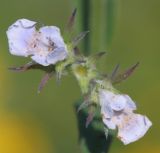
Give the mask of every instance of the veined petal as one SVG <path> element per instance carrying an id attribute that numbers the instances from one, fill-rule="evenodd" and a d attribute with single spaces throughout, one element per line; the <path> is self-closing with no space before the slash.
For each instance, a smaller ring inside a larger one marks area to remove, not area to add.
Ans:
<path id="1" fill-rule="evenodd" d="M 111 98 L 115 95 L 111 92 L 106 90 L 101 89 L 99 92 L 100 104 L 102 106 L 106 104 L 111 102 Z"/>
<path id="2" fill-rule="evenodd" d="M 132 111 L 137 109 L 135 102 L 127 95 L 124 95 L 127 101 L 127 109 L 130 109 Z"/>
<path id="3" fill-rule="evenodd" d="M 123 95 L 115 95 L 112 97 L 111 97 L 110 101 L 111 100 L 110 104 L 112 109 L 115 111 L 120 111 L 124 109 L 126 105 L 127 100 L 126 99 Z"/>
<path id="4" fill-rule="evenodd" d="M 33 60 L 37 63 L 44 66 L 48 66 L 49 64 L 46 60 L 46 56 L 38 55 L 40 54 L 36 54 L 32 56 L 31 55 L 32 60 Z"/>
<path id="5" fill-rule="evenodd" d="M 29 55 L 28 44 L 29 41 L 32 37 L 36 30 L 35 31 L 35 26 L 33 26 L 37 23 L 36 22 L 25 19 L 20 19 L 15 22 L 15 23 L 11 25 L 7 31 L 7 35 L 9 43 L 9 49 L 11 54 L 19 56 L 27 56 Z"/>
<path id="6" fill-rule="evenodd" d="M 123 115 L 123 120 L 120 124 L 116 125 L 118 126 L 118 136 L 120 139 L 125 145 L 138 140 L 139 139 L 144 136 L 144 135 L 148 130 L 152 124 L 150 120 L 145 116 L 138 114 L 130 113 L 132 114 L 125 115 L 127 114 Z"/>
<path id="7" fill-rule="evenodd" d="M 106 106 L 101 107 L 101 113 L 103 116 L 103 117 L 108 119 L 112 117 L 114 113 L 110 106 L 108 105 L 104 105 Z"/>
<path id="8" fill-rule="evenodd" d="M 65 47 L 65 44 L 61 35 L 60 30 L 58 27 L 54 26 L 46 26 L 39 29 L 41 30 L 39 30 L 43 35 L 42 41 L 45 43 L 46 41 L 46 45 L 48 43 L 48 39 L 54 43 L 55 47 L 59 48 L 61 47 Z"/>
<path id="9" fill-rule="evenodd" d="M 113 111 L 111 107 L 110 106 L 110 99 L 114 94 L 111 92 L 106 92 L 106 90 L 100 90 L 99 95 L 100 101 L 101 111 L 102 115 L 106 118 L 111 118 L 112 117 L 114 112 Z"/>
<path id="10" fill-rule="evenodd" d="M 59 48 L 55 48 L 54 51 L 53 51 L 49 53 L 46 59 L 47 63 L 51 64 L 55 64 L 56 63 L 59 61 L 60 61 L 64 60 L 67 56 L 67 52 L 66 52 L 65 48 L 61 47 Z"/>
<path id="11" fill-rule="evenodd" d="M 66 46 L 60 34 L 60 32 L 59 28 L 52 26 L 46 26 L 39 29 L 40 36 L 38 42 L 38 46 L 35 48 L 38 48 L 37 52 L 36 50 L 33 57 L 32 55 L 32 59 L 36 62 L 44 66 L 49 66 L 47 65 L 58 63 L 56 62 L 64 60 L 67 56 Z"/>

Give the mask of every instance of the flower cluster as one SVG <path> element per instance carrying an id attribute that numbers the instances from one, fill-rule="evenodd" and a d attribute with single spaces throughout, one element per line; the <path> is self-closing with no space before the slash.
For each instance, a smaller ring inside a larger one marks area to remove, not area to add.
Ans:
<path id="1" fill-rule="evenodd" d="M 20 71 L 24 71 L 30 69 L 43 69 L 46 73 L 39 86 L 39 91 L 41 90 L 50 77 L 56 74 L 57 78 L 60 79 L 61 75 L 68 71 L 72 72 L 76 78 L 80 86 L 82 93 L 86 97 L 85 102 L 80 105 L 79 110 L 94 105 L 98 109 L 100 105 L 102 118 L 104 125 L 109 129 L 113 130 L 118 129 L 118 137 L 124 144 L 128 144 L 137 140 L 143 136 L 147 131 L 152 124 L 150 120 L 145 116 L 139 114 L 133 113 L 136 109 L 136 105 L 132 99 L 127 95 L 119 93 L 113 86 L 114 83 L 118 83 L 127 78 L 133 71 L 136 68 L 137 64 L 132 67 L 123 73 L 117 75 L 118 66 L 114 71 L 111 76 L 102 75 L 98 71 L 96 67 L 96 61 L 105 53 L 103 52 L 87 57 L 85 57 L 78 52 L 77 45 L 80 40 L 85 36 L 87 32 L 82 33 L 72 40 L 68 42 L 65 42 L 62 36 L 59 28 L 54 26 L 45 26 L 38 29 L 36 28 L 37 23 L 26 19 L 19 19 L 13 24 L 8 28 L 7 35 L 9 43 L 9 49 L 10 53 L 14 55 L 27 57 L 30 56 L 32 61 L 18 68 L 12 68 L 12 70 Z M 74 18 L 71 18 L 72 23 Z"/>

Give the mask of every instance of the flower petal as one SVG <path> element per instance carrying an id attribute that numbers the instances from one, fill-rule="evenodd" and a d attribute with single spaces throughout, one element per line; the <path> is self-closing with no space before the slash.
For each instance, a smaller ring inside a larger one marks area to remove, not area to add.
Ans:
<path id="1" fill-rule="evenodd" d="M 36 55 L 31 56 L 32 60 L 33 60 L 37 63 L 44 66 L 48 66 L 49 65 L 47 61 L 46 60 L 46 56 L 43 56 L 39 54 L 34 54 Z"/>
<path id="2" fill-rule="evenodd" d="M 108 119 L 112 117 L 114 113 L 110 106 L 108 105 L 104 105 L 106 106 L 101 107 L 101 113 L 103 116 L 103 117 Z"/>
<path id="3" fill-rule="evenodd" d="M 116 125 L 112 120 L 112 119 L 103 118 L 103 121 L 104 123 L 108 128 L 113 130 L 116 129 Z"/>
<path id="4" fill-rule="evenodd" d="M 148 130 L 152 124 L 150 120 L 145 116 L 138 114 L 137 114 L 131 113 L 133 114 L 128 114 L 127 116 L 126 113 L 123 117 L 123 122 L 120 123 L 122 124 L 118 124 L 118 136 L 120 139 L 124 144 L 128 144 L 132 142 L 136 141 L 142 137 L 144 136 L 144 135 Z"/>
<path id="5" fill-rule="evenodd" d="M 105 118 L 111 118 L 113 115 L 113 111 L 110 106 L 110 100 L 111 98 L 114 94 L 111 92 L 106 92 L 106 90 L 100 90 L 99 95 L 101 108 L 101 112 Z"/>
<path id="6" fill-rule="evenodd" d="M 123 95 L 126 97 L 127 101 L 127 109 L 133 110 L 132 111 L 137 109 L 136 106 L 135 102 L 127 95 Z"/>
<path id="7" fill-rule="evenodd" d="M 126 105 L 127 100 L 126 99 L 123 95 L 114 95 L 111 99 L 110 105 L 112 109 L 116 111 L 120 111 L 124 109 Z"/>
<path id="8" fill-rule="evenodd" d="M 9 49 L 11 54 L 19 56 L 28 56 L 29 54 L 28 46 L 27 46 L 29 41 L 35 32 L 35 26 L 33 26 L 37 23 L 36 22 L 25 19 L 20 19 L 15 22 L 15 23 L 11 25 L 7 31 L 7 35 L 9 43 Z"/>
<path id="9" fill-rule="evenodd" d="M 60 33 L 60 29 L 58 27 L 54 26 L 47 26 L 40 28 L 39 32 L 40 31 L 43 35 L 43 40 L 41 40 L 45 43 L 46 41 L 46 45 L 48 43 L 48 39 L 50 39 L 53 43 L 54 41 L 55 47 L 59 48 L 60 47 L 65 47 L 65 44 L 62 37 Z"/>
<path id="10" fill-rule="evenodd" d="M 108 103 L 110 103 L 111 99 L 114 95 L 112 92 L 105 90 L 100 90 L 99 94 L 100 102 L 101 107 L 102 106 Z"/>
<path id="11" fill-rule="evenodd" d="M 66 48 L 61 47 L 59 48 L 55 48 L 54 51 L 50 52 L 47 57 L 47 59 L 46 59 L 48 64 L 54 64 L 58 62 L 58 61 L 62 61 L 63 60 L 67 57 L 67 53 L 65 49 Z"/>

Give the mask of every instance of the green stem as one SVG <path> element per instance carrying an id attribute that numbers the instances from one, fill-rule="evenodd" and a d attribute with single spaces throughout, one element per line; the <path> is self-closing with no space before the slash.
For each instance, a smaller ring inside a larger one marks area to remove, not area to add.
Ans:
<path id="1" fill-rule="evenodd" d="M 107 33 L 106 38 L 107 49 L 110 49 L 111 47 L 112 40 L 113 38 L 115 25 L 117 9 L 117 2 L 114 1 L 116 0 L 107 0 L 106 7 L 107 7 L 106 12 L 107 16 L 106 17 L 106 26 L 107 24 L 106 33 Z"/>
<path id="2" fill-rule="evenodd" d="M 78 10 L 78 22 L 77 26 L 79 30 L 84 31 L 89 30 L 90 32 L 88 36 L 86 38 L 81 48 L 84 52 L 84 53 L 88 55 L 91 50 L 91 52 L 104 51 L 110 49 L 111 47 L 112 42 L 114 33 L 115 24 L 116 20 L 117 8 L 117 2 L 114 0 L 77 0 Z"/>
<path id="3" fill-rule="evenodd" d="M 78 20 L 77 24 L 78 30 L 83 31 L 87 31 L 89 30 L 89 26 L 90 10 L 90 1 L 92 0 L 78 0 L 76 1 L 77 3 L 78 11 L 77 15 L 78 13 Z M 86 55 L 90 54 L 89 53 L 90 48 L 89 50 L 90 41 L 89 36 L 86 36 L 85 41 L 84 40 L 83 45 L 80 46 L 81 50 L 83 50 L 83 53 Z"/>
<path id="4" fill-rule="evenodd" d="M 88 55 L 90 51 L 94 52 L 101 51 L 105 51 L 109 48 L 110 48 L 113 36 L 114 25 L 115 19 L 115 7 L 116 5 L 115 0 L 77 0 L 78 8 L 78 22 L 77 26 L 80 31 L 84 31 L 88 30 L 90 31 L 89 35 L 85 38 L 83 45 L 81 46 L 81 50 L 83 50 L 85 55 Z M 79 113 L 76 112 L 77 116 L 79 132 L 79 140 L 82 152 L 83 153 L 108 153 L 111 145 L 113 136 L 110 133 L 107 139 L 106 138 L 104 132 L 102 121 L 101 117 L 97 116 L 96 114 L 92 122 L 87 129 L 85 126 L 86 122 L 86 119 L 88 115 L 87 111 L 83 110 Z M 81 102 L 81 101 L 75 103 L 75 109 L 77 110 Z"/>
<path id="5" fill-rule="evenodd" d="M 112 134 L 109 133 L 107 140 L 104 132 L 103 125 L 101 117 L 97 114 L 95 116 L 93 120 L 87 128 L 85 127 L 86 121 L 86 119 L 88 115 L 86 108 L 85 110 L 83 110 L 78 113 L 76 112 L 78 121 L 79 137 L 79 141 L 82 153 L 108 153 L 112 142 L 113 137 Z M 80 105 L 82 101 L 80 101 L 75 104 L 75 110 L 77 110 Z"/>

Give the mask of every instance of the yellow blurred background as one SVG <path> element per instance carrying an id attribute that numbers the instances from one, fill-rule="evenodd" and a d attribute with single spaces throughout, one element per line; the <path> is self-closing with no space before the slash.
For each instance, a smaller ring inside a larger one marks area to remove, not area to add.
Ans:
<path id="1" fill-rule="evenodd" d="M 9 55 L 8 46 L 6 35 L 6 31 L 9 26 L 18 19 L 25 18 L 40 22 L 46 25 L 56 25 L 63 29 L 70 14 L 75 5 L 75 0 L 0 0 L 0 83 L 0 153 L 79 153 L 77 123 L 73 104 L 81 95 L 79 88 L 75 80 L 71 75 L 63 78 L 60 85 L 57 85 L 56 80 L 52 79 L 46 86 L 41 94 L 37 94 L 37 88 L 43 74 L 41 71 L 30 71 L 23 73 L 17 73 L 9 71 L 7 67 L 23 65 L 28 59 Z M 104 70 L 111 71 L 116 63 L 120 63 L 123 69 L 139 61 L 140 66 L 131 78 L 127 81 L 116 87 L 125 93 L 127 93 L 137 102 L 138 112 L 146 115 L 153 121 L 153 126 L 145 136 L 140 140 L 125 147 L 119 140 L 115 139 L 111 147 L 110 153 L 160 153 L 160 138 L 159 134 L 160 124 L 160 105 L 159 101 L 160 83 L 160 42 L 160 1 L 156 0 L 148 1 L 150 0 L 117 0 L 118 4 L 117 11 L 117 17 L 112 45 L 108 53 L 107 57 L 103 59 L 102 64 L 98 65 Z"/>

